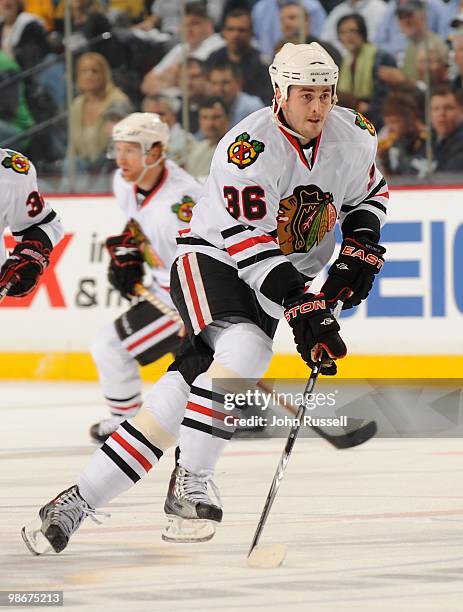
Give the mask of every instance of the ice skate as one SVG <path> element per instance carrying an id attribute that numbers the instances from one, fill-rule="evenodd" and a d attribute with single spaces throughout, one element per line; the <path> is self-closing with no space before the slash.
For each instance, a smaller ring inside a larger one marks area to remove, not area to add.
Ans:
<path id="1" fill-rule="evenodd" d="M 88 505 L 80 495 L 78 487 L 75 485 L 62 492 L 55 498 L 41 508 L 37 519 L 22 527 L 21 534 L 26 545 L 32 554 L 39 555 L 52 551 L 58 553 L 63 551 L 66 547 L 72 534 L 76 531 L 86 517 L 90 516 L 95 523 L 101 523 L 95 517 L 96 511 Z"/>
<path id="2" fill-rule="evenodd" d="M 127 418 L 123 416 L 113 416 L 109 418 L 101 421 L 91 426 L 90 431 L 90 435 L 93 441 L 103 444 L 112 433 L 114 433 L 122 422 Z"/>
<path id="3" fill-rule="evenodd" d="M 220 499 L 217 488 L 209 477 L 205 477 L 191 473 L 178 465 L 172 474 L 164 509 L 168 522 L 162 534 L 162 540 L 172 542 L 201 542 L 210 540 L 215 534 L 216 524 L 221 522 L 223 513 L 220 504 Z M 219 505 L 213 503 L 208 494 L 208 484 L 210 484 Z"/>

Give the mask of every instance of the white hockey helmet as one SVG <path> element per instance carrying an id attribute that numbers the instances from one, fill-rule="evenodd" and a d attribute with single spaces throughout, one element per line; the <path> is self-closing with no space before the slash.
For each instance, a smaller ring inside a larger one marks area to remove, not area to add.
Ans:
<path id="1" fill-rule="evenodd" d="M 161 143 L 163 150 L 167 148 L 169 140 L 169 128 L 167 124 L 162 121 L 158 114 L 152 113 L 147 113 L 137 112 L 129 115 L 120 121 L 113 127 L 112 134 L 112 142 L 129 142 L 138 143 L 141 147 L 143 155 L 146 155 L 151 148 L 156 143 Z"/>
<path id="2" fill-rule="evenodd" d="M 301 44 L 285 43 L 275 57 L 269 68 L 270 76 L 274 92 L 278 86 L 284 101 L 288 98 L 288 90 L 291 85 L 302 85 L 311 86 L 328 85 L 332 86 L 333 96 L 333 105 L 336 101 L 336 89 L 339 73 L 338 68 L 331 56 L 318 44 L 318 43 L 314 42 L 309 44 Z"/>

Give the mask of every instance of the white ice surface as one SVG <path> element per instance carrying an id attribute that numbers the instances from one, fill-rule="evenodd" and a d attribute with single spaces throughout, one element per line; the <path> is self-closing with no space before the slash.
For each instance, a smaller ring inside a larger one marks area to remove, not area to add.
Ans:
<path id="1" fill-rule="evenodd" d="M 284 440 L 233 441 L 220 462 L 216 478 L 224 504 L 224 520 L 213 541 L 192 545 L 162 543 L 159 533 L 164 522 L 162 507 L 173 460 L 172 452 L 142 481 L 107 507 L 112 515 L 101 527 L 87 520 L 62 554 L 34 558 L 26 549 L 19 534 L 23 522 L 32 519 L 40 506 L 70 484 L 95 448 L 88 439 L 88 426 L 106 415 L 96 384 L 63 384 L 0 383 L 0 589 L 64 590 L 64 610 L 109 612 L 123 610 L 245 612 L 253 610 L 272 611 L 459 611 L 463 609 L 463 450 L 460 440 L 376 440 L 356 449 L 337 452 L 321 440 L 302 439 L 297 442 L 261 542 L 287 543 L 289 552 L 283 566 L 272 570 L 248 569 L 245 556 L 283 446 Z"/>

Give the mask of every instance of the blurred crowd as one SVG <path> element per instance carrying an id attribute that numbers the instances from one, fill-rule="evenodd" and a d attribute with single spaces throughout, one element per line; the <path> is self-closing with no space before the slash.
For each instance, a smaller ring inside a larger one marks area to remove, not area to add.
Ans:
<path id="1" fill-rule="evenodd" d="M 457 172 L 463 169 L 463 0 L 286 0 L 187 0 L 181 13 L 180 3 L 172 0 L 70 0 L 71 35 L 67 34 L 64 0 L 0 0 L 0 146 L 20 149 L 31 156 L 42 174 L 61 178 L 65 189 L 70 163 L 75 167 L 79 190 L 95 190 L 95 177 L 109 177 L 114 167 L 106 154 L 113 125 L 134 110 L 158 113 L 171 128 L 170 157 L 198 178 L 207 176 L 215 146 L 225 133 L 251 112 L 270 104 L 273 96 L 267 68 L 274 54 L 286 42 L 319 42 L 330 53 L 340 68 L 338 104 L 360 111 L 375 124 L 379 136 L 378 163 L 388 177 L 405 176 L 420 179 L 432 172 Z M 65 54 L 72 57 L 72 101 L 68 110 Z"/>

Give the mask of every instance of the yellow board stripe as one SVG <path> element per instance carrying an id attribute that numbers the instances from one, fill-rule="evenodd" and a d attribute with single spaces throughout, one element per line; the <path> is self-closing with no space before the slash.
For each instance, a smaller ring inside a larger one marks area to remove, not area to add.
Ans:
<path id="1" fill-rule="evenodd" d="M 352 355 L 338 362 L 338 378 L 463 378 L 463 355 Z M 52 353 L 0 353 L 0 380 L 64 380 L 97 381 L 97 372 L 90 354 L 81 353 L 50 352 Z M 266 376 L 273 378 L 307 378 L 309 371 L 299 356 L 290 354 L 276 354 L 273 359 Z M 144 382 L 154 382 L 164 373 L 173 359 L 167 356 L 141 369 Z"/>

